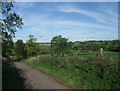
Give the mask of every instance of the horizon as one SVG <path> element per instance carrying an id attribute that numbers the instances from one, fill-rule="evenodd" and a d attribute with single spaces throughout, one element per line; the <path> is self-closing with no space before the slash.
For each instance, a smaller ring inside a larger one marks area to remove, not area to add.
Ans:
<path id="1" fill-rule="evenodd" d="M 50 41 L 54 36 L 61 35 L 66 38 L 73 42 L 77 41 L 102 40 L 117 40 L 118 38 L 118 6 L 117 2 L 17 2 L 14 4 L 14 8 L 13 11 L 14 11 L 21 16 L 20 17 L 23 19 L 24 24 L 22 30 L 18 30 L 16 33 L 16 38 L 14 38 L 14 41 L 21 39 L 25 42 L 28 40 L 28 36 L 31 34 L 35 36 L 38 40 L 37 42 L 50 42 Z"/>
<path id="2" fill-rule="evenodd" d="M 72 41 L 68 40 L 68 42 L 74 42 L 72 43 L 77 42 L 98 42 L 103 41 L 101 42 L 112 41 L 120 41 L 119 39 L 114 39 L 116 40 L 90 40 L 78 41 Z M 51 44 L 51 40 L 50 42 L 37 42 L 35 43 L 44 44 Z M 24 42 L 23 40 L 23 43 L 26 43 L 26 41 Z M 14 42 L 16 42 L 15 40 Z M 19 40 L 19 39 L 18 38 L 18 40 Z M 21 40 L 21 39 L 20 38 L 20 40 Z"/>

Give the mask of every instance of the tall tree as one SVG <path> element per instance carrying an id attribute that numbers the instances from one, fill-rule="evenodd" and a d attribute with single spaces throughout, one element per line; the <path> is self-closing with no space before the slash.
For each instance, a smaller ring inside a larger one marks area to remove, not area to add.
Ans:
<path id="1" fill-rule="evenodd" d="M 52 55 L 62 56 L 63 57 L 65 53 L 67 53 L 69 50 L 69 45 L 68 47 L 69 42 L 68 44 L 68 39 L 64 38 L 63 39 L 61 35 L 57 36 L 56 36 L 52 38 L 51 43 L 51 47 Z"/>
<path id="2" fill-rule="evenodd" d="M 11 0 L 6 0 L 8 1 L 5 0 L 5 2 L 0 2 L 0 10 L 1 8 L 0 12 L 2 16 L 0 20 L 0 22 L 1 26 L 2 26 L 0 30 L 1 30 L 0 36 L 2 44 L 5 45 L 7 44 L 5 43 L 9 43 L 9 40 L 13 38 L 14 36 L 15 38 L 15 33 L 18 29 L 22 29 L 23 21 L 22 23 L 22 18 L 20 18 L 20 16 L 14 12 L 12 11 L 13 5 L 14 2 Z M 8 48 L 8 46 L 5 47 L 7 48 L 2 48 L 4 52 L 4 49 L 6 50 L 10 50 Z M 2 51 L 3 54 L 1 55 L 6 56 L 4 55 L 8 56 L 6 52 L 3 53 Z"/>
<path id="3" fill-rule="evenodd" d="M 25 46 L 22 40 L 17 40 L 15 43 L 14 48 L 15 56 L 19 59 L 28 57 L 27 56 Z"/>
<path id="4" fill-rule="evenodd" d="M 3 44 L 2 45 L 2 49 L 3 47 L 2 53 L 5 53 L 4 57 L 6 55 L 12 56 L 13 55 L 12 51 L 13 53 L 13 49 L 14 43 L 11 37 L 10 40 L 9 38 L 6 42 L 5 40 Z"/>
<path id="5" fill-rule="evenodd" d="M 37 41 L 37 37 L 36 39 L 33 35 L 29 35 L 29 39 L 26 43 L 26 45 L 27 53 L 28 57 L 35 56 L 38 54 L 39 50 L 39 44 L 35 41 Z"/>

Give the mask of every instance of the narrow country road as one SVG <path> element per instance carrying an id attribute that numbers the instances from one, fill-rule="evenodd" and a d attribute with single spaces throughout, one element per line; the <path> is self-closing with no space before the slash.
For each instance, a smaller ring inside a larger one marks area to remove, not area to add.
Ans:
<path id="1" fill-rule="evenodd" d="M 15 64 L 17 69 L 19 73 L 21 78 L 24 79 L 24 85 L 25 89 L 69 89 L 69 88 L 62 85 L 56 81 L 52 78 L 41 72 L 35 69 L 34 69 L 31 67 L 25 64 L 20 62 L 16 62 Z"/>

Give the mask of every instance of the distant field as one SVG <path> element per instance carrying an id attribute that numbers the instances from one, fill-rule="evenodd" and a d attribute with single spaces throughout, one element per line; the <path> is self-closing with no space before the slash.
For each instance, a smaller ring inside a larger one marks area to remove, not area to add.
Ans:
<path id="1" fill-rule="evenodd" d="M 70 56 L 65 57 L 61 58 L 57 57 L 59 58 L 47 56 L 44 57 L 42 56 L 41 55 L 39 61 L 34 61 L 34 60 L 30 62 L 26 61 L 25 62 L 25 63 L 30 65 L 34 68 L 36 68 L 45 73 L 50 75 L 57 80 L 66 85 L 73 88 L 84 88 L 88 89 L 90 88 L 97 89 L 106 88 L 108 89 L 113 88 L 117 88 L 118 86 L 118 76 L 117 65 L 114 64 L 117 64 L 118 56 L 119 53 L 120 55 L 120 52 L 111 52 L 109 51 L 105 52 L 105 56 L 110 57 L 110 59 L 102 61 L 99 67 L 99 64 L 91 64 L 85 63 L 86 60 L 90 60 L 95 58 L 96 54 L 98 54 L 98 52 L 86 52 L 88 51 L 79 53 L 79 55 L 70 57 Z M 106 65 L 110 65 L 109 67 L 105 68 L 103 67 L 104 63 Z M 103 71 L 101 74 L 101 69 L 103 69 Z"/>
<path id="2" fill-rule="evenodd" d="M 80 54 L 79 52 L 79 57 L 84 58 L 93 57 L 97 56 L 95 55 L 99 53 L 100 52 L 81 52 Z M 113 60 L 118 60 L 118 55 L 120 55 L 120 52 L 117 52 L 105 51 L 104 55 L 111 57 Z"/>
<path id="3" fill-rule="evenodd" d="M 120 59 L 118 59 L 120 55 L 120 52 L 112 52 L 108 51 L 105 53 L 113 59 L 118 61 Z"/>
<path id="4" fill-rule="evenodd" d="M 97 53 L 98 55 L 99 51 L 91 51 L 85 50 L 87 51 L 81 51 L 81 49 L 78 53 L 78 56 L 83 59 L 83 58 L 86 59 L 89 57 L 95 57 L 96 55 Z M 40 50 L 44 52 L 46 52 L 46 54 L 50 52 L 51 46 L 51 44 L 47 43 L 44 43 L 40 44 Z M 114 60 L 118 60 L 118 55 L 120 55 L 120 52 L 119 52 L 105 51 L 104 55 L 106 55 L 110 57 Z M 43 54 L 44 54 L 44 53 L 43 52 Z"/>

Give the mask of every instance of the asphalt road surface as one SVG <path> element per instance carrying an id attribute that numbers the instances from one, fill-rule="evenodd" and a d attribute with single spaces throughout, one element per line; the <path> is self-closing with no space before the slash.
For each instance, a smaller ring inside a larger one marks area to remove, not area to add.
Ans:
<path id="1" fill-rule="evenodd" d="M 15 64 L 19 74 L 20 74 L 20 76 L 23 80 L 23 84 L 25 89 L 71 89 L 67 87 L 66 87 L 59 83 L 55 80 L 49 76 L 35 69 L 34 69 L 28 65 L 25 64 L 20 62 L 16 62 Z"/>

